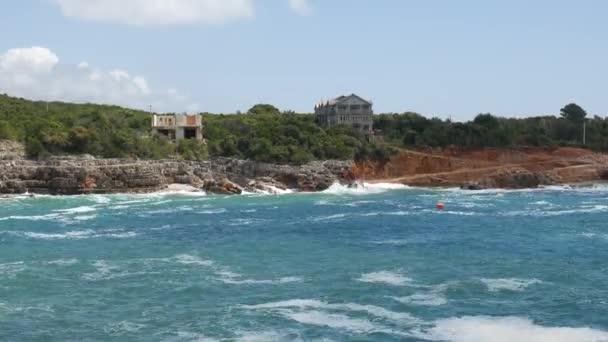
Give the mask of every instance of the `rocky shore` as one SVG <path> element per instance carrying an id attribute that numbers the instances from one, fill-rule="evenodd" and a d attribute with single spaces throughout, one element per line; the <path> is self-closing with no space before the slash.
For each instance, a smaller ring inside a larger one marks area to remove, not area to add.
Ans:
<path id="1" fill-rule="evenodd" d="M 278 165 L 228 158 L 218 158 L 200 162 L 173 160 L 99 159 L 88 156 L 72 157 L 57 157 L 41 160 L 25 159 L 21 144 L 0 141 L 0 194 L 13 194 L 34 193 L 60 195 L 111 193 L 128 193 L 182 190 L 201 191 L 216 194 L 240 194 L 244 192 L 278 193 L 289 189 L 304 192 L 323 191 L 335 183 L 350 184 L 359 180 L 370 182 L 397 183 L 413 186 L 430 187 L 460 187 L 467 190 L 494 188 L 517 189 L 532 188 L 547 185 L 608 181 L 608 156 L 587 150 L 570 148 L 505 150 L 487 149 L 472 151 L 444 150 L 440 151 L 403 151 L 384 163 L 372 162 L 355 163 L 350 161 L 319 161 L 300 166 Z"/>
<path id="2" fill-rule="evenodd" d="M 335 182 L 349 182 L 350 162 L 340 161 L 315 162 L 298 167 L 292 166 L 267 164 L 228 158 L 223 158 L 200 162 L 169 160 L 156 161 L 123 159 L 99 159 L 78 157 L 80 158 L 53 158 L 45 160 L 31 160 L 19 158 L 0 160 L 0 194 L 38 193 L 42 194 L 67 195 L 106 193 L 145 192 L 164 191 L 178 184 L 187 186 L 182 188 L 195 189 L 217 194 L 239 194 L 243 192 L 278 192 L 288 189 L 293 189 L 304 192 L 325 190 Z"/>

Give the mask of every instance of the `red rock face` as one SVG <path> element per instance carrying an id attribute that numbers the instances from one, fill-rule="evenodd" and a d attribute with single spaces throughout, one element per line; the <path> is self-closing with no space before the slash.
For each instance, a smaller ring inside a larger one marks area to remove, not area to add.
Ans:
<path id="1" fill-rule="evenodd" d="M 464 186 L 469 187 L 532 188 L 541 185 L 595 181 L 608 178 L 608 155 L 575 148 L 542 149 L 538 148 L 523 148 L 519 149 L 492 149 L 470 150 L 447 149 L 440 151 L 404 151 L 394 156 L 386 163 L 365 162 L 356 164 L 352 171 L 357 178 L 372 181 L 396 182 L 416 186 Z"/>

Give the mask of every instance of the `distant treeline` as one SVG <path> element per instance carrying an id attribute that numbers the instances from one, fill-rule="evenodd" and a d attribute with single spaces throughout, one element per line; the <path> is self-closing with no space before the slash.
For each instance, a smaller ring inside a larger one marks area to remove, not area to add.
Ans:
<path id="1" fill-rule="evenodd" d="M 235 157 L 266 162 L 300 164 L 314 160 L 337 159 L 386 159 L 400 147 L 412 148 L 458 146 L 465 148 L 530 146 L 582 146 L 583 124 L 586 114 L 581 108 L 573 104 L 565 107 L 559 117 L 552 116 L 521 119 L 498 118 L 488 114 L 480 114 L 472 121 L 464 123 L 452 122 L 435 118 L 429 119 L 415 113 L 376 115 L 374 127 L 382 138 L 370 142 L 348 127 L 322 128 L 316 125 L 314 115 L 280 111 L 272 105 L 264 104 L 254 106 L 245 114 L 203 114 L 205 143 L 189 140 L 174 144 L 162 137 L 151 135 L 149 113 L 115 106 L 31 101 L 0 94 L 0 138 L 24 142 L 27 154 L 33 157 L 68 154 L 89 154 L 100 157 L 136 157 L 144 159 L 179 158 L 197 160 L 220 156 Z M 587 146 L 599 150 L 608 150 L 608 120 L 596 117 L 587 121 Z"/>
<path id="2" fill-rule="evenodd" d="M 600 151 L 608 151 L 608 119 L 596 116 L 588 120 L 585 110 L 576 104 L 570 104 L 561 109 L 559 116 L 545 116 L 525 118 L 507 118 L 497 117 L 490 114 L 479 114 L 470 122 L 456 122 L 434 118 L 430 119 L 415 113 L 391 114 L 378 115 L 375 119 L 374 128 L 381 131 L 385 141 L 394 145 L 413 148 L 454 146 L 462 148 L 507 147 L 521 147 L 525 146 L 544 147 L 570 146 L 585 147 Z M 587 144 L 582 144 L 584 138 Z"/>

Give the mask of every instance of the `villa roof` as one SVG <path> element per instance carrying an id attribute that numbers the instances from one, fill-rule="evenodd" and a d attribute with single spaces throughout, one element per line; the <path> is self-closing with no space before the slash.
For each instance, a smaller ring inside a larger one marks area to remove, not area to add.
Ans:
<path id="1" fill-rule="evenodd" d="M 327 101 L 322 101 L 321 100 L 320 105 L 324 106 L 327 105 L 332 105 L 332 106 L 340 103 L 343 102 L 348 99 L 354 97 L 366 103 L 371 105 L 373 103 L 370 101 L 366 100 L 359 96 L 353 93 L 353 94 L 347 96 L 343 95 Z"/>

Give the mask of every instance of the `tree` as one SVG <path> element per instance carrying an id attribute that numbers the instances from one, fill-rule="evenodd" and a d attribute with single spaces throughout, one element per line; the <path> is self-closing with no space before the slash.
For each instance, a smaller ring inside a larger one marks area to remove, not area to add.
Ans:
<path id="1" fill-rule="evenodd" d="M 583 108 L 578 105 L 574 103 L 570 103 L 563 108 L 561 110 L 561 116 L 566 119 L 573 122 L 579 123 L 583 121 L 587 115 L 587 113 Z"/>
<path id="2" fill-rule="evenodd" d="M 257 104 L 248 110 L 248 114 L 272 114 L 277 115 L 281 113 L 279 109 L 272 105 L 268 104 Z"/>
<path id="3" fill-rule="evenodd" d="M 474 123 L 485 127 L 490 130 L 498 128 L 499 124 L 499 123 L 498 119 L 488 112 L 487 114 L 480 114 L 475 117 L 474 122 Z"/>

